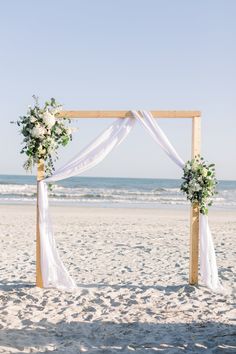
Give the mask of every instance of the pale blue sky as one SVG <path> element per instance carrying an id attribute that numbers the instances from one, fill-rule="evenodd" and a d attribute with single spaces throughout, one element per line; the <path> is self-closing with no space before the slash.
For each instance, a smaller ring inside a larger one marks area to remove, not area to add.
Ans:
<path id="1" fill-rule="evenodd" d="M 17 133 L 16 126 L 10 125 L 9 121 L 14 120 L 25 111 L 32 102 L 31 96 L 35 94 L 39 96 L 42 102 L 53 96 L 68 109 L 196 109 L 202 111 L 202 153 L 208 160 L 217 163 L 217 174 L 220 179 L 236 179 L 236 43 L 236 0 L 200 0 L 196 1 L 182 0 L 83 0 L 42 0 L 38 1 L 26 0 L 1 0 L 0 5 L 0 60 L 1 134 L 0 139 L 1 157 L 0 174 L 25 174 L 22 165 L 25 158 L 19 154 L 21 137 Z M 123 176 L 131 177 L 176 178 L 181 176 L 181 172 L 138 125 L 125 142 L 116 149 L 103 163 L 86 174 L 92 176 Z M 75 124 L 80 128 L 72 144 L 61 152 L 61 158 L 57 165 L 61 165 L 98 134 L 111 120 L 81 120 Z M 190 121 L 184 120 L 159 120 L 160 124 L 184 160 L 190 158 L 190 140 L 191 136 Z"/>

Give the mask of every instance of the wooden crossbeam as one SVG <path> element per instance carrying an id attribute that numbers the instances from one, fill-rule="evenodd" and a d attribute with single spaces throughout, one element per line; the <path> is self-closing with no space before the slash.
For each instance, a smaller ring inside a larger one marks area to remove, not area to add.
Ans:
<path id="1" fill-rule="evenodd" d="M 65 110 L 67 111 L 62 111 L 56 115 L 59 118 L 71 118 L 69 119 L 78 118 L 125 118 L 129 116 L 130 116 L 130 111 L 110 111 L 104 110 L 106 111 L 100 110 L 102 111 L 96 110 L 92 111 L 88 110 L 89 111 L 80 110 L 82 111 L 74 110 Z M 151 111 L 153 117 L 158 118 L 196 118 L 201 116 L 201 112 L 199 111 Z"/>

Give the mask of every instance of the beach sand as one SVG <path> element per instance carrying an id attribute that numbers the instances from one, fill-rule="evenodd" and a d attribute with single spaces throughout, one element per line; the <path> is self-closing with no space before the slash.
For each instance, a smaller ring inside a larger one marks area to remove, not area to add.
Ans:
<path id="1" fill-rule="evenodd" d="M 209 218 L 215 244 L 220 277 L 226 290 L 224 294 L 216 294 L 201 285 L 194 287 L 188 285 L 189 251 L 189 210 L 165 209 L 135 209 L 60 207 L 51 207 L 56 241 L 63 261 L 78 284 L 78 289 L 73 292 L 63 292 L 53 289 L 40 289 L 35 287 L 35 208 L 31 206 L 2 206 L 0 208 L 1 261 L 0 266 L 0 353 L 110 353 L 225 353 L 236 353 L 235 273 L 236 267 L 236 212 L 215 210 L 210 212 Z"/>

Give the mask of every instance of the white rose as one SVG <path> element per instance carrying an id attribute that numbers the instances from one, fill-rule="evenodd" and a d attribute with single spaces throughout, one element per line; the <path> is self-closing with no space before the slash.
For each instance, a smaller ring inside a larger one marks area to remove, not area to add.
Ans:
<path id="1" fill-rule="evenodd" d="M 33 116 L 31 116 L 30 121 L 32 123 L 36 122 L 38 120 Z"/>
<path id="2" fill-rule="evenodd" d="M 54 124 L 55 124 L 56 120 L 54 116 L 54 114 L 53 116 L 50 112 L 46 111 L 43 115 L 43 121 L 48 128 L 51 129 Z"/>
<path id="3" fill-rule="evenodd" d="M 43 136 L 46 132 L 45 128 L 41 126 L 38 125 L 34 127 L 31 131 L 31 136 L 37 138 L 39 138 Z"/>

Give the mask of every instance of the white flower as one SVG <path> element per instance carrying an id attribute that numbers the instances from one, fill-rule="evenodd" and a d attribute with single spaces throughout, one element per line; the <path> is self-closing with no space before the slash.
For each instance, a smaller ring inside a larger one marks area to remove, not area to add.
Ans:
<path id="1" fill-rule="evenodd" d="M 194 190 L 197 191 L 201 190 L 201 186 L 197 183 L 195 183 Z"/>
<path id="2" fill-rule="evenodd" d="M 30 122 L 33 123 L 37 121 L 37 119 L 33 116 L 30 117 Z"/>
<path id="3" fill-rule="evenodd" d="M 51 109 L 52 114 L 55 115 L 61 111 L 62 110 L 62 106 L 57 106 L 59 107 L 55 107 Z"/>
<path id="4" fill-rule="evenodd" d="M 47 140 L 48 147 L 47 150 L 49 154 L 51 154 L 55 151 L 57 147 L 57 144 L 50 136 Z"/>
<path id="5" fill-rule="evenodd" d="M 208 171 L 205 167 L 204 169 L 203 167 L 202 172 L 203 177 L 206 177 L 208 172 Z"/>
<path id="6" fill-rule="evenodd" d="M 55 116 L 50 113 L 51 112 L 46 111 L 43 115 L 43 121 L 48 128 L 51 129 L 53 125 L 54 125 L 56 121 Z"/>
<path id="7" fill-rule="evenodd" d="M 57 146 L 55 145 L 57 144 L 53 144 L 49 146 L 48 149 L 48 153 L 51 154 L 55 151 Z"/>
<path id="8" fill-rule="evenodd" d="M 202 182 L 202 176 L 199 176 L 197 180 L 198 180 L 199 184 L 200 183 Z"/>
<path id="9" fill-rule="evenodd" d="M 53 140 L 54 141 L 52 137 L 48 136 L 46 141 L 44 142 L 47 143 L 48 145 L 52 144 Z"/>
<path id="10" fill-rule="evenodd" d="M 31 136 L 35 138 L 41 138 L 46 132 L 45 128 L 39 125 L 35 126 L 31 131 Z"/>
<path id="11" fill-rule="evenodd" d="M 192 165 L 192 169 L 193 171 L 197 169 L 198 165 L 196 161 L 194 161 Z"/>
<path id="12" fill-rule="evenodd" d="M 189 161 L 185 166 L 186 171 L 187 170 L 190 170 L 191 168 Z"/>
<path id="13" fill-rule="evenodd" d="M 58 133 L 60 135 L 62 132 L 61 128 L 57 127 L 56 127 L 55 131 L 57 135 Z"/>
<path id="14" fill-rule="evenodd" d="M 46 149 L 42 147 L 44 146 L 40 145 L 38 149 L 38 153 L 41 155 L 45 155 L 46 153 Z"/>

